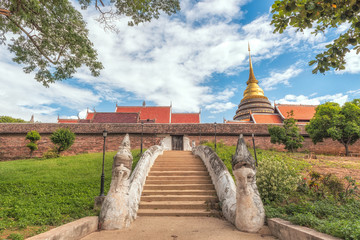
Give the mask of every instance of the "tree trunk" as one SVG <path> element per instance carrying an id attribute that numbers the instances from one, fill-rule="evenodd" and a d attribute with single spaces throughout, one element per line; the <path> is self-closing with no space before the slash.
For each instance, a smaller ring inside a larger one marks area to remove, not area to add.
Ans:
<path id="1" fill-rule="evenodd" d="M 346 156 L 349 156 L 349 151 L 348 144 L 344 144 L 346 153 L 345 152 Z"/>

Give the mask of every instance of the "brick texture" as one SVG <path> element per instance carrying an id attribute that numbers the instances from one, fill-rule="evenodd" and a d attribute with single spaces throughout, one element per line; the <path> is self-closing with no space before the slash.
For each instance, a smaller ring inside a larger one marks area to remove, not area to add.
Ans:
<path id="1" fill-rule="evenodd" d="M 38 143 L 39 149 L 33 153 L 33 157 L 41 157 L 43 153 L 53 146 L 49 137 L 58 127 L 68 127 L 76 134 L 76 138 L 75 142 L 71 148 L 63 153 L 65 155 L 71 155 L 80 153 L 101 152 L 103 145 L 103 140 L 102 133 L 105 128 L 108 132 L 108 136 L 106 140 L 106 151 L 116 151 L 126 133 L 130 134 L 131 148 L 140 148 L 141 136 L 141 124 L 104 124 L 100 123 L 80 124 L 49 124 L 45 123 L 25 124 L 0 124 L 0 161 L 24 158 L 28 158 L 30 152 L 26 145 L 29 142 L 24 139 L 28 131 L 34 130 L 38 131 L 42 138 Z M 214 124 L 152 124 L 151 123 L 143 125 L 143 147 L 147 148 L 155 144 L 159 144 L 161 139 L 168 135 L 186 135 L 191 141 L 195 141 L 196 145 L 204 141 L 214 141 L 215 128 Z M 263 149 L 271 149 L 284 150 L 282 145 L 271 144 L 266 124 L 216 124 L 217 142 L 221 141 L 226 144 L 235 145 L 239 135 L 243 134 L 248 144 L 252 146 L 251 133 L 255 133 L 255 142 L 257 147 Z M 339 143 L 328 139 L 322 143 L 314 145 L 309 137 L 304 130 L 304 126 L 300 126 L 303 135 L 305 139 L 303 148 L 298 151 L 308 150 L 317 153 L 342 154 L 345 152 L 344 147 Z M 349 147 L 351 152 L 360 152 L 360 141 Z"/>

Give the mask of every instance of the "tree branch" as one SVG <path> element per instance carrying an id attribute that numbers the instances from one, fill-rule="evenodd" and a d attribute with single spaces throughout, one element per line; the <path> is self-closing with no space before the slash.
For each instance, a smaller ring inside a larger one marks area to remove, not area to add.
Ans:
<path id="1" fill-rule="evenodd" d="M 19 24 L 10 17 L 8 16 L 6 17 L 12 22 L 23 32 L 27 35 L 30 40 L 34 45 L 36 48 L 41 54 L 43 56 L 50 62 L 55 65 L 56 63 L 57 65 L 57 61 L 55 62 L 48 57 L 42 50 L 38 45 L 31 35 Z"/>

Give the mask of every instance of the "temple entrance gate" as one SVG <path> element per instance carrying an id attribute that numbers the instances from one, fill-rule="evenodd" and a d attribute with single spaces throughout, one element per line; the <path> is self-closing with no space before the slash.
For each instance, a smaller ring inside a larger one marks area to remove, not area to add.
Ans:
<path id="1" fill-rule="evenodd" d="M 172 150 L 183 151 L 184 149 L 183 139 L 183 135 L 173 135 L 171 136 L 172 138 Z"/>

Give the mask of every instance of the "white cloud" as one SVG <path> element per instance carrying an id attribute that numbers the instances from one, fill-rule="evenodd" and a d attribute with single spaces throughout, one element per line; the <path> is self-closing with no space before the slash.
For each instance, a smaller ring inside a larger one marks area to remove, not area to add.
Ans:
<path id="1" fill-rule="evenodd" d="M 75 75 L 81 83 L 86 83 L 91 89 L 82 89 L 71 85 L 75 80 L 68 80 L 63 83 L 55 83 L 47 90 L 33 80 L 33 75 L 23 74 L 20 66 L 11 64 L 10 55 L 4 57 L 5 48 L 0 46 L 0 81 L 5 87 L 0 90 L 0 104 L 8 106 L 1 109 L 9 115 L 30 117 L 30 111 L 39 114 L 43 120 L 47 114 L 50 120 L 63 106 L 79 111 L 89 106 L 94 106 L 105 100 L 124 102 L 129 94 L 136 99 L 151 101 L 158 105 L 168 105 L 172 100 L 174 111 L 184 111 L 197 112 L 202 106 L 213 112 L 222 112 L 237 106 L 229 101 L 237 89 L 228 88 L 219 93 L 209 86 L 209 81 L 214 73 L 234 74 L 242 69 L 247 69 L 248 63 L 247 44 L 250 40 L 254 62 L 273 58 L 286 51 L 293 51 L 294 47 L 302 41 L 311 42 L 321 41 L 321 37 L 315 37 L 307 32 L 303 34 L 290 30 L 283 34 L 273 34 L 273 28 L 270 24 L 270 15 L 263 15 L 245 25 L 229 21 L 235 18 L 241 18 L 244 13 L 241 8 L 248 0 L 205 0 L 201 1 L 185 0 L 182 3 L 182 10 L 179 15 L 170 17 L 163 14 L 159 19 L 133 27 L 128 27 L 126 17 L 118 25 L 120 33 L 105 32 L 102 27 L 94 19 L 99 13 L 90 10 L 82 12 L 88 24 L 91 38 L 105 67 L 98 78 L 92 77 L 86 69 L 82 69 Z M 277 84 L 285 84 L 288 80 L 286 71 L 277 73 L 281 80 Z M 202 23 L 194 24 L 194 20 Z"/>
<path id="2" fill-rule="evenodd" d="M 341 71 L 337 71 L 336 73 L 341 73 L 339 74 L 346 73 L 356 74 L 360 73 L 360 55 L 358 54 L 356 54 L 356 50 L 352 50 L 346 55 L 345 59 L 346 61 L 345 70 Z"/>
<path id="3" fill-rule="evenodd" d="M 271 90 L 276 89 L 276 86 L 280 84 L 289 85 L 290 85 L 289 80 L 290 79 L 295 77 L 300 74 L 303 70 L 299 68 L 298 67 L 299 63 L 296 63 L 284 71 L 271 71 L 270 73 L 270 77 L 261 80 L 261 84 L 264 88 L 264 90 Z"/>
<path id="4" fill-rule="evenodd" d="M 282 104 L 294 104 L 313 105 L 317 105 L 321 104 L 325 102 L 335 102 L 340 104 L 341 105 L 348 101 L 349 97 L 348 96 L 341 93 L 337 93 L 339 94 L 330 95 L 326 95 L 317 97 L 310 97 L 315 95 L 312 94 L 309 98 L 309 96 L 299 95 L 298 96 L 294 95 L 287 95 L 283 98 L 275 102 Z"/>
<path id="5" fill-rule="evenodd" d="M 35 121 L 50 122 L 54 122 L 61 107 L 66 107 L 72 109 L 78 109 L 86 107 L 90 103 L 98 103 L 100 98 L 89 90 L 77 88 L 64 83 L 58 83 L 53 85 L 49 88 L 45 88 L 39 83 L 34 80 L 34 74 L 24 74 L 20 66 L 12 63 L 11 64 L 10 55 L 5 48 L 5 46 L 0 46 L 0 53 L 1 57 L 0 62 L 0 80 L 1 84 L 0 97 L 0 102 L 1 110 L 0 115 L 8 115 L 29 120 L 31 115 L 35 114 Z"/>
<path id="6" fill-rule="evenodd" d="M 237 90 L 236 88 L 227 88 L 221 92 L 217 93 L 217 96 L 215 98 L 216 100 L 221 101 L 227 101 L 234 96 L 234 95 Z"/>
<path id="7" fill-rule="evenodd" d="M 227 103 L 216 103 L 210 104 L 205 107 L 205 109 L 210 110 L 211 113 L 216 114 L 214 113 L 219 113 L 224 112 L 237 106 L 237 105 L 230 102 L 225 102 Z"/>
<path id="8" fill-rule="evenodd" d="M 193 21 L 205 19 L 208 21 L 214 17 L 223 18 L 229 21 L 235 17 L 239 18 L 242 17 L 242 12 L 240 12 L 240 6 L 245 4 L 249 0 L 226 0 L 228 1 L 220 0 L 202 0 L 204 1 L 199 1 L 194 5 L 190 4 L 189 1 L 183 1 L 185 2 L 182 6 L 182 10 L 185 11 L 185 15 L 188 21 Z"/>

